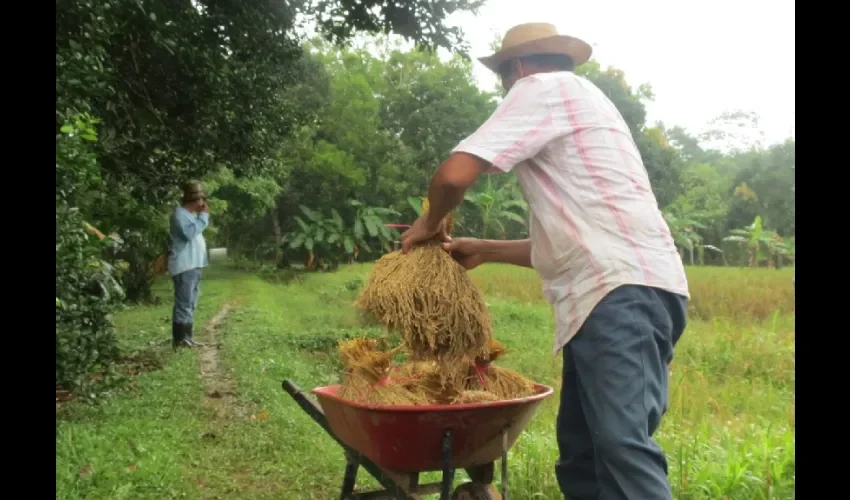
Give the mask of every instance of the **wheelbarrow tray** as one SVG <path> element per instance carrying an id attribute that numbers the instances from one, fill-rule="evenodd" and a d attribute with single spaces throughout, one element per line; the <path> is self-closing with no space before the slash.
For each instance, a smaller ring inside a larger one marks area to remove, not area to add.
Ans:
<path id="1" fill-rule="evenodd" d="M 337 395 L 340 385 L 334 385 L 313 389 L 331 430 L 338 439 L 386 470 L 403 473 L 438 471 L 444 468 L 441 444 L 444 435 L 449 431 L 452 437 L 452 451 L 451 462 L 455 468 L 469 468 L 493 462 L 502 457 L 503 451 L 511 448 L 529 422 L 541 402 L 553 393 L 552 387 L 535 384 L 535 394 L 529 397 L 493 402 L 466 404 L 417 406 L 367 405 L 341 399 Z"/>

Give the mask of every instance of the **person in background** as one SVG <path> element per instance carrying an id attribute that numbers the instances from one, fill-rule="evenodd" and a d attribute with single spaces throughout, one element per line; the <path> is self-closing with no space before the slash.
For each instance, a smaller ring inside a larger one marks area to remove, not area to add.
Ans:
<path id="1" fill-rule="evenodd" d="M 559 34 L 551 23 L 517 25 L 506 33 L 500 51 L 480 61 L 500 76 L 507 95 L 492 115 L 477 131 L 460 143 L 433 176 L 429 191 L 430 209 L 402 235 L 402 252 L 434 237 L 443 237 L 444 247 L 467 270 L 489 261 L 534 268 L 543 280 L 544 293 L 554 307 L 556 319 L 554 354 L 563 353 L 562 390 L 556 429 L 560 455 L 554 470 L 563 494 L 571 500 L 671 500 L 665 453 L 652 438 L 668 405 L 668 369 L 675 345 L 685 329 L 689 290 L 684 268 L 652 191 L 648 175 L 626 122 L 605 93 L 585 78 L 573 74 L 572 69 L 590 59 L 591 47 L 580 39 Z M 530 239 L 514 241 L 449 238 L 442 227 L 445 216 L 462 202 L 465 193 L 485 171 L 515 172 L 530 210 Z"/>
<path id="2" fill-rule="evenodd" d="M 209 208 L 206 201 L 206 195 L 198 182 L 191 182 L 184 185 L 181 205 L 177 207 L 171 217 L 169 235 L 170 239 L 167 263 L 168 271 L 172 278 L 174 286 L 174 303 L 172 319 L 172 344 L 175 350 L 179 347 L 199 347 L 203 345 L 193 340 L 193 314 L 197 306 L 200 290 L 201 270 L 208 265 L 207 250 L 203 232 L 209 224 Z"/>

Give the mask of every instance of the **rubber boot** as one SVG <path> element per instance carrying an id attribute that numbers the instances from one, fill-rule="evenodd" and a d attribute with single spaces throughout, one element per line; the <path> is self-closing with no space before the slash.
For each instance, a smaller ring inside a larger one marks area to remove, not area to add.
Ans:
<path id="1" fill-rule="evenodd" d="M 186 324 L 185 327 L 185 340 L 188 345 L 192 347 L 203 347 L 202 343 L 195 342 L 192 337 L 193 329 L 193 324 Z"/>
<path id="2" fill-rule="evenodd" d="M 181 324 L 174 322 L 172 324 L 172 345 L 175 352 L 178 347 L 189 347 L 192 345 L 187 342 L 186 334 L 187 334 L 186 325 Z"/>

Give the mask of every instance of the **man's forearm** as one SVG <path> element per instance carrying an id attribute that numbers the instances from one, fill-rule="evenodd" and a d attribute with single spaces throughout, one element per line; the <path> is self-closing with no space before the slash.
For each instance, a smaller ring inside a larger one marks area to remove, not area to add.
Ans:
<path id="1" fill-rule="evenodd" d="M 445 183 L 436 182 L 436 177 L 430 185 L 428 196 L 429 205 L 428 218 L 429 223 L 432 227 L 436 226 L 464 200 L 465 188 Z"/>
<path id="2" fill-rule="evenodd" d="M 469 154 L 459 152 L 451 155 L 437 170 L 430 184 L 428 196 L 429 202 L 428 222 L 430 226 L 435 227 L 453 210 L 462 203 L 466 191 L 486 169 L 489 165 L 485 160 Z"/>
<path id="3" fill-rule="evenodd" d="M 529 239 L 523 240 L 479 240 L 482 246 L 481 253 L 485 261 L 491 263 L 504 263 L 531 268 L 531 243 Z"/>
<path id="4" fill-rule="evenodd" d="M 198 216 L 184 217 L 180 218 L 178 224 L 182 235 L 188 240 L 192 239 L 198 234 L 202 233 L 209 223 L 209 216 L 206 212 L 202 212 Z"/>

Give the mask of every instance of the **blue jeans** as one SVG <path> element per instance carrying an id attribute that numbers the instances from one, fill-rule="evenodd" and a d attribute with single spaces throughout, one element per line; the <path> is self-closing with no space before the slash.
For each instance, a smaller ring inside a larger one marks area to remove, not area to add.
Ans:
<path id="1" fill-rule="evenodd" d="M 193 314 L 196 309 L 200 290 L 201 272 L 201 268 L 195 268 L 173 276 L 174 290 L 173 322 L 184 325 L 194 324 Z"/>
<path id="2" fill-rule="evenodd" d="M 561 491 L 570 500 L 670 500 L 672 496 L 667 475 L 667 462 L 662 449 L 652 438 L 668 405 L 669 364 L 673 357 L 673 348 L 685 329 L 687 298 L 647 286 L 625 285 L 610 292 L 594 309 L 580 330 L 564 349 L 563 383 L 557 425 L 557 434 L 560 456 L 555 468 Z"/>

